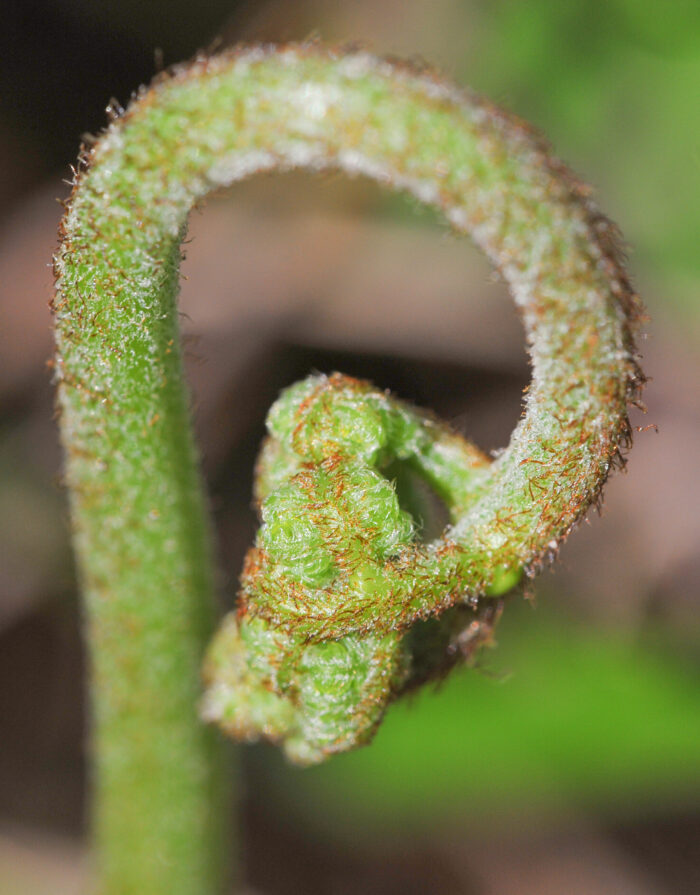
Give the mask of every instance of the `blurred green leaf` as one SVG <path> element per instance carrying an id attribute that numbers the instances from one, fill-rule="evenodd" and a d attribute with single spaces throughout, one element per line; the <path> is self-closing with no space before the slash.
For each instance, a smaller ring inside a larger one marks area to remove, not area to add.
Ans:
<path id="1" fill-rule="evenodd" d="M 604 210 L 620 223 L 626 239 L 634 248 L 632 271 L 654 285 L 664 302 L 685 312 L 700 313 L 695 289 L 686 287 L 689 277 L 697 283 L 700 271 L 697 235 L 700 230 L 700 115 L 698 111 L 698 87 L 700 83 L 700 4 L 686 0 L 660 6 L 647 0 L 573 0 L 565 5 L 538 0 L 525 3 L 503 0 L 483 5 L 465 1 L 465 19 L 478 15 L 480 36 L 460 68 L 458 77 L 534 122 L 550 136 L 558 153 L 598 188 Z"/>

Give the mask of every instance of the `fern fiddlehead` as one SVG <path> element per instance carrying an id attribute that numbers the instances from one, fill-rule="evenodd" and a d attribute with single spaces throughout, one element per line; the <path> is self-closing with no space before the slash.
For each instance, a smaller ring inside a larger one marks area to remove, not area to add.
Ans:
<path id="1" fill-rule="evenodd" d="M 438 653 L 465 624 L 445 614 L 491 599 L 522 571 L 535 572 L 596 499 L 629 434 L 626 409 L 641 384 L 631 334 L 638 307 L 618 251 L 614 229 L 575 180 L 525 124 L 436 76 L 372 56 L 306 46 L 245 48 L 174 70 L 142 93 L 85 155 L 62 227 L 61 245 L 55 258 L 58 396 L 79 567 L 85 594 L 92 661 L 98 832 L 107 891 L 213 892 L 220 876 L 219 764 L 210 734 L 195 722 L 199 661 L 212 627 L 210 550 L 180 365 L 175 306 L 180 243 L 191 206 L 211 191 L 258 172 L 300 167 L 365 175 L 437 207 L 457 231 L 469 233 L 507 280 L 524 321 L 534 371 L 525 413 L 506 450 L 492 465 L 444 428 L 362 384 L 336 377 L 308 381 L 275 407 L 259 485 L 265 523 L 245 570 L 240 618 L 228 619 L 209 652 L 205 713 L 242 735 L 283 739 L 292 758 L 311 762 L 368 738 L 387 700 L 431 670 L 432 657 L 411 634 L 417 621 L 439 616 Z M 392 457 L 409 459 L 446 499 L 454 517 L 442 540 L 419 547 L 380 470 Z M 334 706 L 339 680 L 345 682 L 353 723 L 341 729 Z M 373 533 L 375 513 L 387 514 L 388 533 Z M 313 502 L 322 518 L 303 519 Z M 355 670 L 367 685 L 352 692 Z M 304 548 L 293 558 L 284 545 Z M 122 855 L 132 855 L 133 877 Z"/>
<path id="2" fill-rule="evenodd" d="M 449 610 L 459 592 L 460 546 L 448 536 L 424 549 L 417 544 L 413 518 L 400 504 L 394 483 L 384 476 L 398 462 L 405 463 L 432 485 L 445 502 L 455 523 L 476 499 L 491 462 L 472 445 L 440 423 L 362 382 L 339 374 L 311 377 L 285 391 L 267 417 L 270 434 L 258 463 L 256 493 L 263 521 L 257 544 L 247 555 L 238 610 L 226 619 L 209 652 L 204 714 L 240 740 L 262 735 L 284 742 L 288 756 L 298 763 L 316 762 L 369 740 L 389 700 L 417 682 L 445 671 L 457 658 L 460 629 L 473 623 L 476 604 Z M 504 568 L 490 589 L 491 596 L 515 583 L 520 572 Z M 405 633 L 411 622 L 440 612 L 441 618 Z"/>

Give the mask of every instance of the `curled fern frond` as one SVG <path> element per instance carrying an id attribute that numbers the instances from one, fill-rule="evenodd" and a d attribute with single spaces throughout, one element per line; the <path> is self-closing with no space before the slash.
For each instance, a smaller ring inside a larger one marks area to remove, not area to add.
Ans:
<path id="1" fill-rule="evenodd" d="M 247 554 L 238 611 L 228 617 L 210 649 L 205 672 L 209 683 L 202 712 L 238 739 L 254 739 L 261 734 L 284 743 L 288 756 L 300 763 L 311 763 L 369 740 L 391 699 L 430 676 L 443 675 L 458 659 L 465 629 L 473 624 L 478 601 L 444 612 L 453 604 L 465 601 L 460 574 L 461 548 L 449 529 L 441 539 L 424 547 L 419 544 L 413 516 L 401 506 L 393 478 L 399 463 L 422 478 L 442 498 L 455 525 L 486 486 L 490 460 L 448 427 L 356 379 L 336 374 L 311 377 L 288 389 L 273 406 L 268 417 L 269 435 L 258 462 L 256 492 L 263 520 L 256 546 Z M 509 588 L 520 577 L 520 568 L 503 569 L 491 586 L 490 595 Z M 415 621 L 439 614 L 440 618 L 416 626 Z"/>
<path id="2" fill-rule="evenodd" d="M 547 560 L 594 502 L 630 435 L 626 408 L 642 385 L 631 336 L 639 308 L 623 264 L 615 229 L 592 202 L 588 189 L 573 177 L 526 124 L 433 73 L 371 56 L 311 45 L 245 47 L 173 69 L 136 97 L 82 155 L 55 259 L 58 399 L 76 546 L 90 629 L 97 764 L 97 827 L 110 891 L 201 892 L 218 876 L 211 841 L 221 842 L 221 812 L 211 810 L 219 774 L 215 744 L 195 718 L 200 658 L 213 626 L 210 547 L 181 367 L 176 308 L 179 250 L 190 208 L 210 192 L 263 171 L 337 170 L 410 193 L 440 211 L 457 232 L 469 234 L 507 281 L 523 319 L 534 372 L 524 414 L 505 451 L 490 465 L 439 425 L 363 386 L 331 379 L 299 386 L 315 399 L 294 409 L 286 395 L 270 420 L 272 441 L 265 450 L 260 488 L 265 524 L 245 572 L 240 625 L 229 620 L 210 653 L 220 676 L 261 689 L 246 719 L 230 720 L 237 709 L 207 694 L 207 711 L 246 735 L 285 739 L 292 755 L 306 762 L 363 740 L 377 721 L 374 711 L 332 743 L 334 686 L 322 683 L 330 667 L 335 682 L 356 667 L 370 702 L 382 687 L 381 703 L 438 664 L 414 637 L 415 624 L 437 618 L 439 651 L 463 622 L 448 617 L 501 591 L 510 576 L 531 575 Z M 435 544 L 415 545 L 408 521 L 381 480 L 382 463 L 403 453 L 443 495 L 454 516 L 447 534 Z M 365 434 L 333 430 L 328 443 L 349 458 L 341 481 L 313 432 L 325 430 L 320 408 L 347 392 L 363 392 L 364 411 L 342 410 Z M 319 525 L 284 521 L 319 494 Z M 342 510 L 368 485 L 358 505 L 362 523 L 344 518 Z M 370 536 L 377 515 L 386 514 L 394 530 Z M 350 495 L 331 507 L 326 492 L 342 485 Z M 304 544 L 299 557 L 285 555 L 284 544 Z M 213 658 L 229 642 L 230 665 Z M 268 667 L 276 643 L 278 668 Z"/>

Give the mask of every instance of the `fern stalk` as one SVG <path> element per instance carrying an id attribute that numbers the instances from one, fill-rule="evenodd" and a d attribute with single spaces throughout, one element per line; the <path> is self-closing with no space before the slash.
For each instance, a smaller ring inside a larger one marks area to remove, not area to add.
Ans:
<path id="1" fill-rule="evenodd" d="M 506 278 L 523 317 L 534 370 L 525 413 L 506 451 L 489 467 L 483 488 L 446 535 L 460 556 L 445 559 L 445 589 L 413 599 L 409 590 L 394 602 L 364 601 L 353 619 L 327 612 L 322 634 L 300 617 L 295 629 L 311 639 L 396 631 L 467 598 L 486 594 L 506 568 L 536 571 L 596 499 L 629 434 L 626 409 L 641 384 L 630 335 L 638 307 L 621 262 L 613 227 L 591 202 L 587 190 L 549 153 L 549 149 L 524 123 L 432 74 L 358 53 L 304 46 L 244 48 L 175 69 L 140 93 L 91 148 L 83 149 L 55 260 L 58 403 L 91 663 L 97 884 L 102 895 L 206 895 L 223 890 L 226 786 L 220 745 L 197 718 L 200 660 L 214 623 L 210 539 L 182 372 L 176 306 L 180 246 L 191 206 L 213 191 L 258 172 L 301 168 L 364 175 L 440 209 L 456 231 L 468 233 Z M 289 618 L 274 603 L 259 610 L 266 622 L 290 627 Z"/>

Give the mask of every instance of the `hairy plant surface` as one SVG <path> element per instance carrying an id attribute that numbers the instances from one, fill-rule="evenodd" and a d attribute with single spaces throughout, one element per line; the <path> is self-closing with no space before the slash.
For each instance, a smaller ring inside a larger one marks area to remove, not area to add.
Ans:
<path id="1" fill-rule="evenodd" d="M 506 278 L 524 322 L 534 372 L 524 414 L 506 450 L 492 463 L 441 424 L 362 383 L 338 375 L 310 379 L 286 392 L 271 411 L 257 486 L 264 524 L 246 565 L 238 617 L 227 618 L 208 655 L 205 712 L 239 736 L 282 739 L 291 758 L 307 763 L 368 740 L 389 700 L 414 683 L 448 668 L 475 630 L 489 629 L 495 599 L 524 572 L 533 575 L 597 498 L 629 435 L 627 408 L 640 386 L 631 333 L 638 308 L 618 251 L 615 230 L 579 184 L 526 124 L 433 74 L 365 54 L 303 46 L 244 48 L 175 69 L 141 92 L 82 156 L 55 260 L 58 399 L 92 664 L 97 841 L 103 892 L 208 893 L 220 887 L 223 829 L 221 761 L 212 733 L 197 720 L 199 663 L 214 623 L 208 533 L 183 384 L 176 310 L 179 251 L 191 207 L 210 192 L 258 172 L 301 168 L 366 176 L 438 208 L 456 231 L 468 233 Z M 441 539 L 421 545 L 390 481 L 392 461 L 410 464 L 446 501 L 452 520 Z"/>

